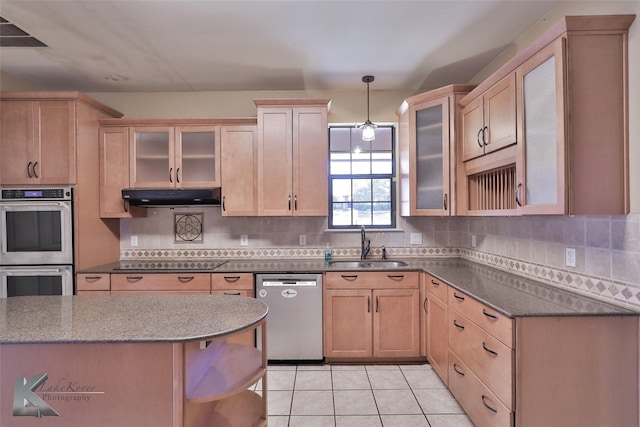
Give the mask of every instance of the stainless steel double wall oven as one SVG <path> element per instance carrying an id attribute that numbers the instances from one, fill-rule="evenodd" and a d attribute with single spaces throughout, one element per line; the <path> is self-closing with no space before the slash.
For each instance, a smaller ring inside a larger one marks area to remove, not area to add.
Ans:
<path id="1" fill-rule="evenodd" d="M 2 188 L 0 200 L 0 298 L 28 295 L 73 295 L 73 224 L 72 187 L 58 187 L 56 188 Z"/>

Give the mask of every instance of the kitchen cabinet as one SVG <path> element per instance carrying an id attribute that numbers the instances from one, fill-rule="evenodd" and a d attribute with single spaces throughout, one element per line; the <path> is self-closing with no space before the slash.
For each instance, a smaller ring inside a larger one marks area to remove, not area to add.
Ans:
<path id="1" fill-rule="evenodd" d="M 121 190 L 129 187 L 129 140 L 128 127 L 103 127 L 99 128 L 100 136 L 100 218 L 128 218 L 146 216 L 146 209 L 128 205 L 128 201 L 123 200 Z"/>
<path id="2" fill-rule="evenodd" d="M 377 358 L 420 358 L 419 311 L 419 272 L 329 272 L 325 274 L 324 287 L 324 351 L 326 359 Z"/>
<path id="3" fill-rule="evenodd" d="M 0 156 L 1 160 L 0 185 L 45 184 L 62 184 L 67 185 L 76 183 L 76 117 L 75 102 L 71 100 L 2 100 L 0 111 L 1 120 L 0 133 Z"/>
<path id="4" fill-rule="evenodd" d="M 110 295 L 110 274 L 76 274 L 76 295 Z"/>
<path id="5" fill-rule="evenodd" d="M 400 200 L 400 213 L 404 216 L 452 215 L 456 213 L 455 207 L 456 193 L 456 151 L 455 140 L 460 122 L 460 108 L 458 104 L 461 98 L 475 87 L 471 85 L 452 85 L 428 92 L 406 99 L 398 110 L 399 120 L 398 140 L 399 150 Z"/>
<path id="6" fill-rule="evenodd" d="M 219 131 L 216 126 L 171 126 L 134 126 L 129 130 L 130 142 L 130 182 L 131 188 L 207 188 L 220 186 L 220 150 Z"/>
<path id="7" fill-rule="evenodd" d="M 628 175 L 627 48 L 627 28 L 632 23 L 628 19 L 626 24 L 615 26 L 612 22 L 596 27 L 588 33 L 572 29 L 535 54 L 516 69 L 518 90 L 519 123 L 522 134 L 522 144 L 517 168 L 518 176 L 517 200 L 519 213 L 526 214 L 618 215 L 629 213 Z"/>
<path id="8" fill-rule="evenodd" d="M 257 109 L 258 151 L 257 155 L 258 211 L 259 216 L 326 216 L 328 212 L 327 182 L 328 178 L 328 130 L 327 115 L 330 101 L 326 99 L 254 99 Z"/>
<path id="9" fill-rule="evenodd" d="M 222 216 L 254 216 L 258 215 L 257 139 L 257 127 L 253 124 L 243 126 L 222 126 L 220 131 L 221 147 L 221 160 L 222 166 L 221 170 L 222 198 Z"/>
<path id="10" fill-rule="evenodd" d="M 255 297 L 254 286 L 254 277 L 252 273 L 211 273 L 211 294 L 216 295 L 230 295 L 251 297 Z M 254 329 L 246 332 L 237 334 L 229 338 L 228 341 L 249 346 L 255 346 L 255 334 Z"/>
<path id="11" fill-rule="evenodd" d="M 211 294 L 211 274 L 207 273 L 195 273 L 185 272 L 184 274 L 164 273 L 139 273 L 111 274 L 110 278 L 112 295 L 123 294 L 133 295 L 134 294 Z"/>
<path id="12" fill-rule="evenodd" d="M 462 109 L 462 159 L 466 161 L 500 149 L 516 143 L 516 86 L 515 75 L 511 74 L 506 76 L 479 96 L 465 103 Z"/>
<path id="13" fill-rule="evenodd" d="M 480 131 L 474 151 L 470 149 L 463 156 L 466 177 L 460 181 L 467 189 L 463 210 L 473 215 L 569 214 L 574 215 L 621 215 L 629 213 L 628 68 L 628 30 L 636 15 L 612 15 L 608 16 L 570 16 L 564 18 L 490 76 L 461 101 L 463 105 L 464 147 L 470 146 L 479 113 L 474 113 L 480 94 L 488 93 L 506 80 L 515 82 L 516 128 L 517 144 L 479 157 L 479 145 L 488 153 Z M 489 128 L 490 140 L 496 135 Z"/>
<path id="14" fill-rule="evenodd" d="M 448 285 L 430 275 L 425 273 L 423 284 L 426 294 L 423 303 L 423 309 L 426 315 L 426 323 L 423 327 L 422 333 L 423 339 L 426 343 L 426 355 L 427 359 L 434 370 L 445 384 L 448 384 L 448 307 L 447 303 L 448 295 Z"/>

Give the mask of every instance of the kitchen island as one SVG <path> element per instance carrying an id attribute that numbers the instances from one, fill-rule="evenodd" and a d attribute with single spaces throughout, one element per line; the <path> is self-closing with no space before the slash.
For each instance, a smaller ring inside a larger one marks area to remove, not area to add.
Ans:
<path id="1" fill-rule="evenodd" d="M 17 297 L 0 300 L 0 425 L 13 427 L 32 426 L 221 426 L 266 425 L 266 356 L 256 348 L 227 342 L 227 338 L 258 327 L 265 328 L 268 307 L 256 299 L 238 296 L 178 295 L 134 295 L 130 296 L 45 296 Z M 247 389 L 262 379 L 262 396 Z M 262 349 L 266 348 L 266 334 L 262 333 Z"/>

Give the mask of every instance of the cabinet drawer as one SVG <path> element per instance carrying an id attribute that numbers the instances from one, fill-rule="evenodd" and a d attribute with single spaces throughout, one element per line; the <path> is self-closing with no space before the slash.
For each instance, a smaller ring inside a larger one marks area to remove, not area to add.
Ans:
<path id="1" fill-rule="evenodd" d="M 364 289 L 414 288 L 419 289 L 419 272 L 392 271 L 386 272 L 370 272 L 352 271 L 350 272 L 328 272 L 325 276 L 324 287 L 328 289 Z"/>
<path id="2" fill-rule="evenodd" d="M 205 273 L 165 274 L 154 273 L 152 274 L 111 274 L 112 290 L 133 291 L 205 291 L 210 292 L 211 286 L 209 273 Z"/>
<path id="3" fill-rule="evenodd" d="M 212 290 L 224 290 L 235 289 L 254 290 L 254 279 L 252 273 L 211 273 L 211 284 Z"/>
<path id="4" fill-rule="evenodd" d="M 437 279 L 430 275 L 425 273 L 425 288 L 427 291 L 443 301 L 446 302 L 448 297 L 448 285 L 438 279 Z"/>
<path id="5" fill-rule="evenodd" d="M 102 291 L 106 291 L 110 290 L 110 274 L 78 274 L 76 277 L 76 283 L 77 291 L 83 291 L 87 290 L 92 291 L 100 290 Z"/>
<path id="6" fill-rule="evenodd" d="M 239 296 L 254 297 L 254 291 L 252 290 L 246 290 L 228 289 L 224 290 L 220 289 L 221 290 L 212 290 L 211 293 L 213 295 L 234 295 Z"/>
<path id="7" fill-rule="evenodd" d="M 513 394 L 512 385 L 513 351 L 491 335 L 481 329 L 467 318 L 449 307 L 449 322 L 449 349 L 457 355 L 474 373 L 490 389 L 499 397 L 506 406 L 512 407 Z"/>
<path id="8" fill-rule="evenodd" d="M 509 427 L 514 425 L 513 420 L 513 414 L 474 374 L 453 352 L 449 352 L 449 389 L 461 405 L 473 422 L 478 427 Z"/>
<path id="9" fill-rule="evenodd" d="M 514 348 L 513 343 L 513 319 L 509 318 L 501 313 L 489 308 L 482 303 L 470 297 L 462 292 L 450 287 L 448 293 L 448 305 L 471 320 L 484 330 L 488 332 L 510 348 Z"/>

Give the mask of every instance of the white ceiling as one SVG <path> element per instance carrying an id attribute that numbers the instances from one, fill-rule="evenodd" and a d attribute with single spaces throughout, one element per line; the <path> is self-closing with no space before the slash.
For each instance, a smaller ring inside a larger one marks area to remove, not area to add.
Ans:
<path id="1" fill-rule="evenodd" d="M 6 47 L 0 49 L 0 71 L 47 90 L 76 90 L 90 92 L 122 92 L 250 90 L 342 90 L 363 88 L 362 75 L 374 74 L 371 90 L 426 90 L 452 83 L 466 83 L 523 32 L 546 14 L 559 1 L 508 1 L 486 0 L 452 1 L 413 0 L 330 1 L 326 0 L 272 1 L 167 0 L 163 1 L 61 1 L 1 0 L 0 15 L 49 46 L 45 48 L 22 48 Z"/>

